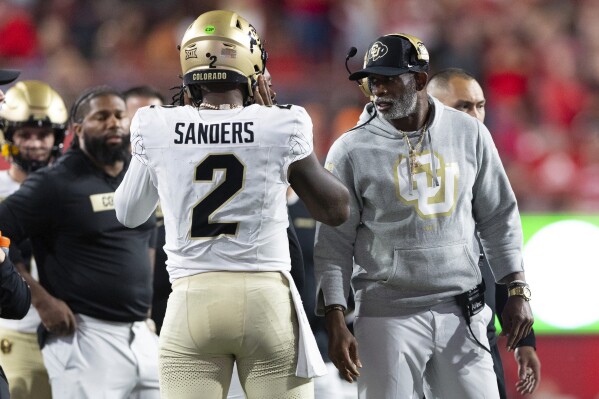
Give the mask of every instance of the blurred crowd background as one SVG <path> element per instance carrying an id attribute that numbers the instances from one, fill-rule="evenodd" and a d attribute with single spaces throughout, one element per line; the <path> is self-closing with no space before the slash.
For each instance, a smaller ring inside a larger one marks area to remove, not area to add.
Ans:
<path id="1" fill-rule="evenodd" d="M 106 84 L 125 89 L 138 84 L 153 84 L 169 97 L 175 92 L 168 89 L 181 84 L 177 46 L 184 31 L 197 15 L 211 9 L 220 8 L 236 10 L 255 25 L 269 52 L 268 64 L 280 102 L 295 103 L 306 107 L 314 120 L 317 151 L 322 159 L 334 138 L 354 124 L 366 99 L 348 78 L 343 62 L 350 46 L 358 47 L 358 55 L 349 61 L 351 70 L 359 68 L 369 42 L 381 34 L 403 32 L 421 37 L 431 54 L 431 73 L 446 67 L 463 67 L 480 80 L 487 97 L 487 121 L 518 197 L 521 209 L 525 211 L 593 211 L 599 206 L 599 124 L 599 0 L 175 0 L 0 0 L 0 66 L 23 69 L 22 79 L 41 79 L 56 87 L 70 105 L 80 91 L 91 85 Z"/>

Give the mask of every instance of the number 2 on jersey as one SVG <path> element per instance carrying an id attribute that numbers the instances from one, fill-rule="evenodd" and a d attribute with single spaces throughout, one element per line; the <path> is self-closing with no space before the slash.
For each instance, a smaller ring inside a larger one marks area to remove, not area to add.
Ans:
<path id="1" fill-rule="evenodd" d="M 193 207 L 192 212 L 191 235 L 191 239 L 211 238 L 223 235 L 236 235 L 239 223 L 232 221 L 214 221 L 212 218 L 215 212 L 221 208 L 241 191 L 244 183 L 245 169 L 245 165 L 233 154 L 210 154 L 195 167 L 195 177 L 194 182 L 209 182 L 215 179 L 214 173 L 219 170 L 224 172 L 224 179 L 217 185 Z"/>

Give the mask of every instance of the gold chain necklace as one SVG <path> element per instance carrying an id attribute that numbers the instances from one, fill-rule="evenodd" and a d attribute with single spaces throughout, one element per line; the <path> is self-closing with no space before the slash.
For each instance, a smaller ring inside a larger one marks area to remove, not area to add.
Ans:
<path id="1" fill-rule="evenodd" d="M 240 104 L 224 104 L 216 105 L 208 103 L 203 102 L 199 104 L 199 108 L 209 109 L 214 110 L 227 110 L 240 108 L 244 107 Z"/>
<path id="2" fill-rule="evenodd" d="M 403 135 L 403 137 L 406 142 L 409 152 L 410 171 L 413 176 L 415 172 L 415 169 L 421 166 L 420 162 L 417 159 L 417 151 L 420 151 L 425 135 L 427 128 L 427 123 L 426 121 L 423 127 L 422 127 L 420 136 L 417 141 L 417 144 L 413 147 L 407 134 L 407 133 L 401 130 L 400 131 Z"/>

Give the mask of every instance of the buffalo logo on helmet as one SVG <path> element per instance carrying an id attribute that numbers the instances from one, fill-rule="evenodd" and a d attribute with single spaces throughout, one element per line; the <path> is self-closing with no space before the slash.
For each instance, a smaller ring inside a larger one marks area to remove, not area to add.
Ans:
<path id="1" fill-rule="evenodd" d="M 248 34 L 250 41 L 250 47 L 249 49 L 252 54 L 254 50 L 254 45 L 259 45 L 257 46 L 261 46 L 260 39 L 256 30 L 253 25 L 249 24 L 249 30 Z"/>
<path id="2" fill-rule="evenodd" d="M 384 44 L 379 41 L 376 41 L 371 47 L 368 52 L 368 58 L 367 56 L 368 61 L 372 61 L 373 62 L 385 56 L 388 52 L 388 47 Z"/>

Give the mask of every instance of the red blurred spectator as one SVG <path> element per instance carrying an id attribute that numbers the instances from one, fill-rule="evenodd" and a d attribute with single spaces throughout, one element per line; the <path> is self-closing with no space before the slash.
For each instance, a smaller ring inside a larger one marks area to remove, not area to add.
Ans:
<path id="1" fill-rule="evenodd" d="M 38 44 L 36 29 L 35 25 L 29 11 L 25 7 L 21 6 L 14 2 L 6 0 L 0 0 L 0 58 L 31 58 L 36 55 Z"/>
<path id="2" fill-rule="evenodd" d="M 535 90 L 538 106 L 539 116 L 542 122 L 556 125 L 560 127 L 570 127 L 575 116 L 584 108 L 589 96 L 587 90 L 578 78 L 577 65 L 581 60 L 577 56 L 583 50 L 576 47 L 576 41 L 569 38 L 561 38 L 553 37 L 544 47 L 543 51 L 540 55 L 541 66 L 535 76 Z"/>

